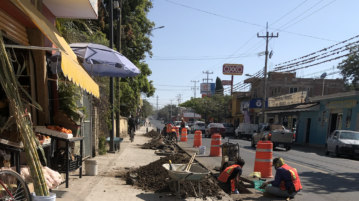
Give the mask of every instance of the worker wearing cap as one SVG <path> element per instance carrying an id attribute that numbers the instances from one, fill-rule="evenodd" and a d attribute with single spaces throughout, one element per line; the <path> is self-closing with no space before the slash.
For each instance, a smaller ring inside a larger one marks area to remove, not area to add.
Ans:
<path id="1" fill-rule="evenodd" d="M 172 140 L 174 137 L 176 140 L 177 143 L 178 141 L 178 137 L 177 139 L 176 131 L 172 125 L 171 123 L 167 123 L 167 134 L 169 135 L 169 139 Z"/>
<path id="2" fill-rule="evenodd" d="M 179 129 L 179 133 L 181 136 L 182 132 L 182 129 L 185 128 L 185 123 L 183 118 L 181 118 L 181 125 Z"/>
<path id="3" fill-rule="evenodd" d="M 231 190 L 233 194 L 239 194 L 238 188 L 238 184 L 239 178 L 242 173 L 242 169 L 245 163 L 245 162 L 242 158 L 238 158 L 240 159 L 237 159 L 236 164 L 232 165 L 228 167 L 222 172 L 218 178 L 218 181 L 222 182 L 227 184 Z"/>
<path id="4" fill-rule="evenodd" d="M 279 197 L 290 198 L 294 197 L 302 188 L 301 184 L 297 170 L 284 163 L 284 160 L 281 158 L 277 158 L 273 159 L 273 165 L 276 171 L 275 177 L 274 181 L 269 181 L 264 184 L 266 185 L 265 190 L 266 192 L 272 194 L 279 196 Z M 271 186 L 267 185 L 271 183 Z"/>

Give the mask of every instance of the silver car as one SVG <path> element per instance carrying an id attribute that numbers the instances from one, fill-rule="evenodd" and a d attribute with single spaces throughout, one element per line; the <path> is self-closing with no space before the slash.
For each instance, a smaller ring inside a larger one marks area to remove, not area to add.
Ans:
<path id="1" fill-rule="evenodd" d="M 325 155 L 329 155 L 330 151 L 331 152 L 335 154 L 335 156 L 339 157 L 341 155 L 359 156 L 359 132 L 355 131 L 343 130 L 335 130 L 326 141 L 325 150 Z"/>

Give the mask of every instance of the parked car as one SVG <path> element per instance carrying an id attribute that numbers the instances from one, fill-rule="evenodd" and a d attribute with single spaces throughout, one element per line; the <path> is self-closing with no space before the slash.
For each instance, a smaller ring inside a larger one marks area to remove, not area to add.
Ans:
<path id="1" fill-rule="evenodd" d="M 188 121 L 188 126 L 191 127 L 194 125 L 193 121 Z"/>
<path id="2" fill-rule="evenodd" d="M 295 139 L 295 134 L 283 126 L 282 125 L 270 124 L 265 124 L 260 126 L 258 130 L 260 132 L 256 132 L 252 137 L 251 144 L 252 147 L 255 147 L 258 142 L 263 140 L 267 141 L 271 141 L 273 144 L 273 148 L 278 147 L 284 148 L 288 151 L 290 150 L 293 144 L 293 140 Z"/>
<path id="3" fill-rule="evenodd" d="M 195 122 L 194 126 L 191 127 L 191 132 L 193 133 L 198 130 L 202 131 L 202 134 L 204 134 L 206 129 L 206 126 L 204 122 L 198 121 L 196 122 Z"/>
<path id="4" fill-rule="evenodd" d="M 226 135 L 226 130 L 222 123 L 209 123 L 205 131 L 205 137 L 207 137 L 211 138 L 212 135 L 216 133 L 219 133 L 222 137 L 224 139 Z"/>
<path id="5" fill-rule="evenodd" d="M 253 134 L 257 132 L 259 127 L 258 126 L 260 125 L 256 124 L 244 123 L 240 123 L 236 130 L 235 131 L 235 136 L 233 136 L 237 139 L 247 138 L 245 139 L 250 140 L 252 138 Z"/>
<path id="6" fill-rule="evenodd" d="M 222 123 L 226 130 L 225 131 L 226 136 L 233 135 L 235 130 L 234 125 L 231 123 Z"/>
<path id="7" fill-rule="evenodd" d="M 326 142 L 325 149 L 325 155 L 327 155 L 331 152 L 332 152 L 338 157 L 341 155 L 359 156 L 359 132 L 355 131 L 343 130 L 335 130 L 327 140 Z"/>

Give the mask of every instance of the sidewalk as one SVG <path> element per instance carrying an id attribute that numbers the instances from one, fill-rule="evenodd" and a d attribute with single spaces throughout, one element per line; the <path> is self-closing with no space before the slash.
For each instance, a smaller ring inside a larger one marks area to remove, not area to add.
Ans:
<path id="1" fill-rule="evenodd" d="M 120 153 L 112 154 L 108 153 L 102 156 L 98 156 L 94 158 L 98 161 L 98 168 L 99 172 L 97 176 L 87 176 L 83 172 L 83 177 L 79 180 L 77 172 L 70 176 L 69 187 L 66 189 L 64 184 L 60 186 L 57 190 L 69 191 L 63 198 L 57 198 L 57 200 L 64 201 L 99 201 L 97 200 L 120 201 L 157 201 L 180 200 L 167 194 L 162 194 L 151 192 L 147 192 L 134 186 L 128 185 L 120 178 L 115 178 L 115 176 L 128 171 L 129 168 L 143 166 L 157 160 L 161 157 L 154 154 L 154 150 L 148 149 L 142 149 L 137 146 L 147 142 L 150 138 L 142 136 L 146 131 L 146 127 L 142 127 L 139 131 L 136 131 L 136 135 L 133 143 L 130 143 L 129 138 L 125 138 L 121 145 Z M 188 198 L 189 201 L 196 200 L 201 200 L 203 199 Z M 149 131 L 156 128 L 149 127 Z M 215 200 L 208 198 L 207 196 L 207 200 Z"/>

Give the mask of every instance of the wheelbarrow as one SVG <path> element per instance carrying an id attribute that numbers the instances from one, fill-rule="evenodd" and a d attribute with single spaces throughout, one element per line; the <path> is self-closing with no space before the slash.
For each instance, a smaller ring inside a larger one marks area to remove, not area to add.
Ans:
<path id="1" fill-rule="evenodd" d="M 114 136 L 115 151 L 119 151 L 120 149 L 120 144 L 123 140 L 123 138 L 115 137 Z M 106 140 L 106 142 L 110 143 L 110 137 L 107 137 Z"/>
<path id="2" fill-rule="evenodd" d="M 200 180 L 210 173 L 211 172 L 201 167 L 199 164 L 193 163 L 189 170 L 190 171 L 184 171 L 185 168 L 187 164 L 173 164 L 165 163 L 167 164 L 163 164 L 163 166 L 168 172 L 170 178 L 166 180 L 169 184 L 171 190 L 174 191 L 177 197 L 180 197 L 180 182 L 183 181 L 189 180 L 190 181 L 198 181 L 198 195 L 197 193 L 192 183 L 193 182 L 190 182 L 195 193 L 196 197 L 200 197 L 201 193 L 201 189 Z"/>

